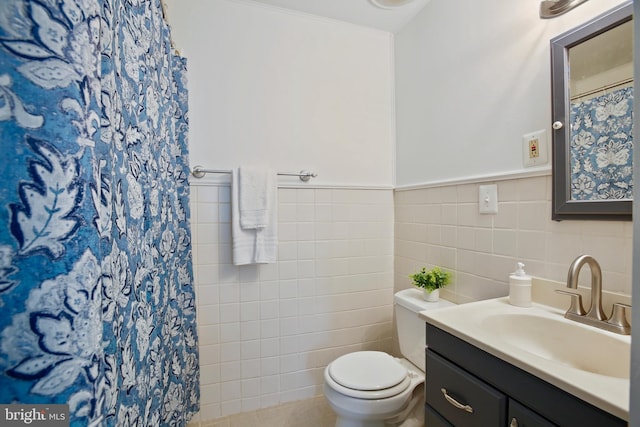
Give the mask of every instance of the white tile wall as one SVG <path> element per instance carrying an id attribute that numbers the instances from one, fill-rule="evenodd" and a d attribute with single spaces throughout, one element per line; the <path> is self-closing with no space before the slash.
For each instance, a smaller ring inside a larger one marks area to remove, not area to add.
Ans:
<path id="1" fill-rule="evenodd" d="M 439 265 L 455 273 L 453 283 L 442 295 L 457 302 L 474 301 L 508 294 L 508 276 L 520 259 L 530 274 L 564 282 L 570 262 L 581 253 L 592 253 L 602 266 L 605 290 L 631 295 L 632 222 L 551 221 L 551 177 L 535 177 L 494 182 L 498 185 L 499 213 L 494 215 L 479 215 L 477 201 L 478 185 L 492 182 L 397 191 L 348 189 L 279 189 L 279 260 L 275 264 L 235 267 L 231 260 L 230 193 L 229 186 L 192 186 L 192 224 L 201 369 L 201 411 L 193 421 L 197 423 L 322 395 L 322 369 L 340 354 L 362 349 L 393 350 L 392 292 L 410 286 L 409 275 L 423 266 Z M 587 283 L 589 274 L 585 269 L 580 282 Z"/>
<path id="2" fill-rule="evenodd" d="M 321 395 L 324 367 L 339 355 L 359 349 L 392 350 L 393 241 L 393 192 L 389 190 L 337 189 L 279 189 L 279 242 L 278 263 L 238 267 L 231 264 L 230 191 L 228 186 L 193 185 L 192 190 L 192 225 L 201 371 L 201 411 L 193 421 L 199 422 Z"/>
<path id="3" fill-rule="evenodd" d="M 603 271 L 603 286 L 606 290 L 631 295 L 632 222 L 604 221 L 551 221 L 551 176 L 544 176 L 473 184 L 453 185 L 395 192 L 395 290 L 410 286 L 408 275 L 425 266 L 439 265 L 455 273 L 453 283 L 440 294 L 459 303 L 508 295 L 508 275 L 515 270 L 516 261 L 524 261 L 528 274 L 558 281 L 565 281 L 569 265 L 579 255 L 589 253 L 598 260 Z M 498 185 L 499 212 L 494 215 L 482 215 L 478 213 L 478 185 L 493 183 Z M 590 276 L 586 267 L 580 278 L 581 285 L 589 286 Z"/>

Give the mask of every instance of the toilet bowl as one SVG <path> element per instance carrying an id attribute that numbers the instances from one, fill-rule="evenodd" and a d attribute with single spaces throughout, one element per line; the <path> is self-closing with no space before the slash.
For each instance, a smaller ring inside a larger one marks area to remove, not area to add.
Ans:
<path id="1" fill-rule="evenodd" d="M 336 427 L 379 427 L 416 425 L 415 416 L 421 417 L 424 388 L 424 350 L 425 346 L 424 323 L 418 316 L 419 311 L 449 306 L 454 304 L 443 299 L 436 303 L 425 302 L 420 291 L 414 288 L 398 292 L 394 297 L 396 320 L 401 353 L 406 358 L 396 358 L 386 353 L 378 351 L 360 351 L 346 354 L 337 358 L 324 369 L 324 396 L 336 415 Z"/>
<path id="2" fill-rule="evenodd" d="M 390 421 L 402 412 L 410 410 L 421 398 L 424 373 L 404 359 L 397 359 L 386 353 L 373 351 L 361 351 L 344 355 L 328 365 L 324 372 L 325 381 L 324 394 L 330 406 L 338 416 L 336 427 L 381 427 L 391 425 Z"/>

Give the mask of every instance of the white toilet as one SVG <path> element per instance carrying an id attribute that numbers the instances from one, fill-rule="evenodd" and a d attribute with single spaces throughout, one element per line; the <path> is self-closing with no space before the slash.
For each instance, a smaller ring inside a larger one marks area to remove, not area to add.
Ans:
<path id="1" fill-rule="evenodd" d="M 425 377 L 425 322 L 418 317 L 418 312 L 455 305 L 450 301 L 424 302 L 422 291 L 413 288 L 397 292 L 394 297 L 396 325 L 402 359 L 395 358 L 387 353 L 374 351 L 362 351 L 350 353 L 339 357 L 328 365 L 324 372 L 324 395 L 337 416 L 336 427 L 375 427 L 396 426 L 411 427 L 423 425 L 412 416 L 416 408 L 419 416 L 423 410 L 423 385 Z"/>

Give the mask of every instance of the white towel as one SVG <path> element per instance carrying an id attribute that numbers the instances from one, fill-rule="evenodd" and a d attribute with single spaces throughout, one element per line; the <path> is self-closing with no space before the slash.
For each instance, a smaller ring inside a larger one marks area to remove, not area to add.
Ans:
<path id="1" fill-rule="evenodd" d="M 277 262 L 277 181 L 275 172 L 270 171 L 266 172 L 266 185 L 257 185 L 254 177 L 263 173 L 251 174 L 252 178 L 241 178 L 249 176 L 248 171 L 237 169 L 232 171 L 232 217 L 233 261 L 235 265 L 239 265 Z M 246 223 L 249 228 L 242 227 L 241 217 L 242 201 L 249 195 L 243 194 L 245 190 L 243 184 L 251 183 L 247 190 L 256 195 L 258 186 L 264 194 L 259 196 L 259 201 L 246 200 L 245 205 L 248 213 Z"/>
<path id="2" fill-rule="evenodd" d="M 273 198 L 272 190 L 274 187 L 274 182 L 275 174 L 268 170 L 255 168 L 243 167 L 238 169 L 239 181 L 239 200 L 240 226 L 244 229 L 254 229 L 265 228 L 268 224 L 270 204 Z"/>

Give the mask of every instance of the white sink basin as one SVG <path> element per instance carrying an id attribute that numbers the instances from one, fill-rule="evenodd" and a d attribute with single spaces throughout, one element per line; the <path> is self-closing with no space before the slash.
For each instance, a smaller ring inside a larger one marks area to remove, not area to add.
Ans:
<path id="1" fill-rule="evenodd" d="M 601 333 L 596 328 L 586 327 L 574 321 L 567 321 L 564 317 L 556 318 L 551 318 L 533 314 L 507 313 L 491 315 L 484 319 L 481 326 L 496 333 L 497 337 L 510 345 L 545 359 L 567 365 L 575 369 L 606 376 L 629 379 L 630 371 L 630 342 L 626 340 L 621 340 L 607 333 Z"/>
<path id="2" fill-rule="evenodd" d="M 421 316 L 425 321 L 582 399 L 625 420 L 629 420 L 629 389 L 631 338 L 602 330 L 564 318 L 564 311 L 535 303 L 529 308 L 513 307 L 508 302 L 508 298 L 499 298 L 435 310 L 420 312 Z"/>

